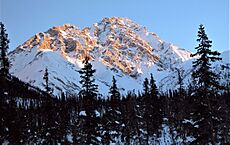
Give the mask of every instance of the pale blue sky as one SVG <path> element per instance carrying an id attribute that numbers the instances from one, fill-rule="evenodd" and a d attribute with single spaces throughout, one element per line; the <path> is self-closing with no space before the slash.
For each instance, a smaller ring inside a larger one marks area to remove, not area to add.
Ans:
<path id="1" fill-rule="evenodd" d="M 196 37 L 199 24 L 204 24 L 207 33 L 209 37 L 213 42 L 213 49 L 221 51 L 229 49 L 229 0 L 61 0 L 0 0 L 0 20 L 5 24 L 11 42 L 10 43 L 11 50 L 21 44 L 35 34 L 39 32 L 48 30 L 50 27 L 69 23 L 81 28 L 92 25 L 94 23 L 99 21 L 104 17 L 120 16 L 129 18 L 135 22 L 147 27 L 149 31 L 154 32 L 164 40 L 168 42 L 172 42 L 180 47 L 187 49 L 194 52 L 194 49 L 197 44 Z"/>

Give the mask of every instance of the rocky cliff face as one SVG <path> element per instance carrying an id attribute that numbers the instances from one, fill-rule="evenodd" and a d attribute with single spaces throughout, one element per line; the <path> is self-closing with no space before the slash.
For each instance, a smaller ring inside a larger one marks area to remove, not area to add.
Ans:
<path id="1" fill-rule="evenodd" d="M 150 73 L 154 74 L 159 84 L 167 82 L 165 78 L 169 77 L 172 72 L 183 66 L 185 62 L 190 60 L 190 52 L 180 48 L 170 43 L 165 42 L 159 38 L 156 34 L 150 32 L 144 27 L 126 18 L 114 17 L 110 18 L 105 18 L 101 21 L 83 29 L 80 29 L 68 24 L 51 28 L 48 31 L 39 33 L 32 37 L 9 54 L 12 64 L 11 73 L 17 76 L 23 80 L 41 88 L 43 88 L 43 83 L 42 76 L 46 67 L 50 70 L 50 82 L 53 86 L 57 95 L 61 91 L 72 93 L 77 93 L 80 88 L 79 85 L 79 75 L 77 71 L 82 67 L 82 61 L 86 55 L 89 56 L 93 65 L 98 70 L 95 76 L 98 84 L 102 92 L 107 92 L 107 89 L 111 82 L 112 75 L 114 75 L 118 80 L 121 90 L 138 90 L 142 88 L 142 81 L 144 77 L 148 77 Z M 126 85 L 132 83 L 131 87 Z"/>

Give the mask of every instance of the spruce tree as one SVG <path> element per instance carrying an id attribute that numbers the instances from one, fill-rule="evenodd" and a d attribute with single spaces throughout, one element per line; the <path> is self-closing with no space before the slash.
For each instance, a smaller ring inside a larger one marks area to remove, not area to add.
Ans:
<path id="1" fill-rule="evenodd" d="M 155 80 L 154 79 L 152 74 L 151 72 L 150 81 L 150 85 L 149 83 L 150 87 L 150 95 L 153 96 L 157 101 L 158 95 L 158 91 Z"/>
<path id="2" fill-rule="evenodd" d="M 97 92 L 98 94 L 97 87 L 99 87 L 95 84 L 95 80 L 93 75 L 96 71 L 97 70 L 93 69 L 91 64 L 89 61 L 89 57 L 86 57 L 84 61 L 83 60 L 84 66 L 79 72 L 81 76 L 79 77 L 81 78 L 80 83 L 82 84 L 82 88 L 80 92 L 79 91 L 79 95 L 81 99 L 81 109 L 79 114 L 81 131 L 79 135 L 80 135 L 78 141 L 79 144 L 98 144 L 99 142 L 98 137 L 100 136 L 99 129 L 99 118 L 98 113 L 99 113 L 98 109 L 97 100 Z"/>
<path id="3" fill-rule="evenodd" d="M 152 116 L 153 121 L 152 123 L 153 131 L 156 135 L 158 138 L 160 134 L 160 128 L 163 121 L 162 113 L 161 102 L 159 96 L 158 87 L 157 89 L 156 83 L 154 79 L 152 74 L 151 73 L 150 80 L 150 92 L 151 100 L 149 101 L 153 102 L 151 104 L 151 108 L 153 109 Z"/>
<path id="4" fill-rule="evenodd" d="M 3 23 L 1 21 L 0 23 L 0 75 L 4 76 L 8 76 L 6 75 L 9 74 L 9 62 L 7 56 L 7 51 L 9 47 L 8 44 L 9 42 L 8 37 L 8 33 L 7 35 L 6 30 Z"/>
<path id="5" fill-rule="evenodd" d="M 144 96 L 148 96 L 149 94 L 149 83 L 148 78 L 145 78 L 144 82 L 143 83 L 143 88 Z"/>
<path id="6" fill-rule="evenodd" d="M 111 100 L 118 101 L 116 100 L 120 100 L 120 94 L 118 89 L 117 86 L 115 77 L 113 75 L 112 81 L 112 85 L 109 90 L 111 90 L 109 92 L 111 95 Z"/>
<path id="7" fill-rule="evenodd" d="M 121 127 L 122 123 L 121 114 L 122 114 L 121 109 L 121 103 L 119 90 L 118 90 L 115 77 L 113 76 L 112 80 L 112 84 L 109 90 L 110 90 L 109 92 L 110 96 L 110 100 L 107 108 L 105 112 L 106 112 L 103 119 L 106 130 L 106 133 L 108 133 L 112 142 L 117 143 L 119 143 L 115 141 L 118 141 L 121 134 Z"/>
<path id="8" fill-rule="evenodd" d="M 160 107 L 160 102 L 158 90 L 154 79 L 152 73 L 149 82 L 147 78 L 145 78 L 143 85 L 143 101 L 142 105 L 143 111 L 143 118 L 145 123 L 145 127 L 144 127 L 147 133 L 146 138 L 147 142 L 150 142 L 150 137 L 155 137 L 156 139 L 159 135 L 159 129 L 161 125 L 162 121 L 162 111 Z"/>
<path id="9" fill-rule="evenodd" d="M 222 59 L 218 57 L 220 54 L 219 52 L 215 51 L 211 51 L 211 46 L 212 41 L 209 40 L 203 25 L 200 25 L 198 33 L 198 37 L 197 42 L 198 40 L 199 44 L 195 49 L 198 51 L 196 53 L 191 55 L 192 57 L 196 56 L 200 57 L 198 59 L 193 62 L 193 66 L 194 70 L 192 74 L 192 75 L 200 89 L 201 89 L 208 92 L 213 89 L 218 89 L 219 87 L 218 79 L 219 81 L 218 75 L 214 72 L 212 70 L 211 66 L 211 62 L 214 62 Z"/>
<path id="10" fill-rule="evenodd" d="M 49 85 L 49 75 L 48 70 L 46 67 L 45 72 L 43 78 L 45 82 L 45 90 L 47 94 L 53 93 L 52 92 L 52 90 Z"/>
<path id="11" fill-rule="evenodd" d="M 185 91 L 183 79 L 184 70 L 182 69 L 180 69 L 176 68 L 176 69 L 178 76 L 178 84 L 179 86 L 178 91 L 181 98 L 181 99 L 185 97 L 184 94 L 185 96 Z"/>
<path id="12" fill-rule="evenodd" d="M 79 77 L 81 78 L 80 82 L 82 86 L 82 90 L 80 91 L 80 95 L 84 97 L 88 97 L 87 98 L 91 97 L 95 99 L 96 99 L 98 91 L 97 92 L 98 85 L 95 84 L 95 78 L 94 80 L 93 75 L 96 71 L 97 70 L 93 69 L 91 63 L 89 61 L 89 57 L 86 57 L 84 61 L 83 60 L 84 66 L 79 72 L 81 76 Z"/>
<path id="13" fill-rule="evenodd" d="M 220 86 L 218 82 L 219 79 L 217 74 L 212 70 L 211 63 L 220 59 L 218 56 L 221 54 L 216 51 L 211 51 L 211 46 L 212 41 L 209 40 L 203 25 L 200 25 L 198 33 L 198 39 L 199 45 L 195 49 L 198 51 L 190 56 L 199 56 L 193 63 L 193 71 L 192 76 L 194 80 L 196 88 L 193 94 L 194 112 L 190 114 L 192 114 L 192 118 L 194 123 L 193 126 L 193 133 L 195 138 L 196 138 L 193 142 L 197 144 L 209 144 L 207 143 L 215 144 L 217 143 L 218 123 L 220 119 L 216 113 L 216 110 L 219 108 L 216 97 Z"/>

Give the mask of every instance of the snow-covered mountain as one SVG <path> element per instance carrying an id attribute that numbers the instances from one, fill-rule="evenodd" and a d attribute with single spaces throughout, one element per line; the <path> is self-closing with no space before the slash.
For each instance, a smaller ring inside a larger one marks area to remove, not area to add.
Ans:
<path id="1" fill-rule="evenodd" d="M 77 93 L 80 89 L 81 85 L 79 84 L 80 76 L 78 72 L 83 66 L 82 61 L 86 55 L 90 56 L 91 62 L 96 70 L 95 78 L 96 82 L 99 86 L 99 91 L 103 94 L 107 94 L 113 75 L 114 75 L 118 82 L 119 89 L 123 92 L 136 90 L 141 90 L 143 81 L 145 77 L 149 77 L 152 72 L 160 89 L 166 89 L 175 88 L 177 82 L 178 70 L 183 70 L 184 81 L 188 81 L 189 75 L 191 71 L 191 52 L 164 41 L 155 34 L 149 31 L 144 27 L 126 18 L 114 17 L 110 18 L 105 18 L 101 21 L 83 29 L 80 29 L 68 24 L 51 28 L 48 31 L 39 33 L 32 37 L 9 54 L 11 65 L 10 73 L 16 76 L 22 80 L 40 88 L 44 89 L 43 75 L 46 67 L 48 68 L 49 72 L 50 85 L 54 90 L 54 94 L 58 94 L 62 91 L 69 93 Z"/>

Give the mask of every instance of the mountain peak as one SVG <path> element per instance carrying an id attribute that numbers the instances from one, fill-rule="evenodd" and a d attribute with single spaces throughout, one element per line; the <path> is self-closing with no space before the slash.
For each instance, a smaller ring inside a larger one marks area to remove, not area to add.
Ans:
<path id="1" fill-rule="evenodd" d="M 60 26 L 55 26 L 51 29 L 55 29 L 60 31 L 60 30 L 64 31 L 68 29 L 75 29 L 77 28 L 73 25 L 69 24 L 64 24 Z"/>
<path id="2" fill-rule="evenodd" d="M 58 84 L 59 90 L 67 89 L 70 86 L 74 86 L 76 90 L 78 86 L 76 79 L 79 76 L 76 70 L 82 67 L 82 61 L 86 55 L 90 57 L 93 64 L 97 70 L 97 81 L 103 85 L 108 86 L 112 74 L 126 80 L 129 79 L 134 85 L 139 86 L 142 79 L 153 70 L 164 71 L 172 71 L 173 69 L 182 65 L 183 61 L 190 59 L 190 52 L 179 48 L 171 43 L 167 43 L 162 40 L 154 33 L 150 32 L 144 27 L 127 18 L 117 17 L 113 17 L 109 18 L 105 18 L 101 21 L 93 24 L 92 26 L 81 29 L 69 24 L 65 24 L 61 26 L 56 26 L 49 29 L 45 32 L 41 32 L 32 37 L 11 53 L 12 62 L 13 66 L 11 70 L 15 74 L 22 78 L 27 82 L 33 83 L 39 86 L 42 84 L 42 73 L 45 66 L 58 76 L 51 76 L 54 83 L 52 84 Z M 28 73 L 27 76 L 20 76 L 25 74 L 26 69 L 29 73 L 31 68 L 36 68 L 34 74 L 39 74 L 39 78 L 31 77 Z M 65 68 L 71 75 L 62 72 L 61 68 Z M 16 66 L 22 64 L 24 65 L 23 71 Z"/>
<path id="3" fill-rule="evenodd" d="M 131 24 L 132 23 L 138 25 L 138 24 L 133 22 L 133 21 L 128 18 L 120 17 L 114 17 L 116 16 L 112 17 L 108 18 L 109 17 L 103 18 L 104 19 L 100 22 L 105 23 L 115 24 L 124 25 Z"/>

